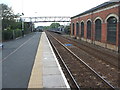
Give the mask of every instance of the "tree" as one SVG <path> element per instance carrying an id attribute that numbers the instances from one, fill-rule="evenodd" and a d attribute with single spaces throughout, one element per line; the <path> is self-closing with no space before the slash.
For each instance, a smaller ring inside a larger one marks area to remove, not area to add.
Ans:
<path id="1" fill-rule="evenodd" d="M 15 16 L 12 10 L 12 8 L 7 6 L 8 5 L 2 4 L 1 3 L 2 9 L 2 15 L 3 19 L 14 20 Z"/>
<path id="2" fill-rule="evenodd" d="M 70 34 L 70 25 L 69 25 L 65 27 L 64 31 L 66 34 Z"/>
<path id="3" fill-rule="evenodd" d="M 60 25 L 59 23 L 53 23 L 50 25 L 50 29 L 58 28 Z"/>
<path id="4" fill-rule="evenodd" d="M 49 30 L 50 28 L 50 26 L 44 26 L 43 30 L 44 29 L 45 30 Z"/>
<path id="5" fill-rule="evenodd" d="M 5 4 L 0 4 L 2 8 L 2 27 L 3 29 L 1 30 L 13 28 L 15 24 L 15 18 L 19 17 L 19 16 L 14 14 L 11 7 L 9 7 Z"/>

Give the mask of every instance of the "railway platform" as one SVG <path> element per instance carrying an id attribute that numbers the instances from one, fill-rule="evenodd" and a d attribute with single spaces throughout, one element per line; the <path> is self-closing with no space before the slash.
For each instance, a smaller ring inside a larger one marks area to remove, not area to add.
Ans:
<path id="1" fill-rule="evenodd" d="M 38 47 L 38 48 L 35 59 L 33 67 L 30 78 L 28 85 L 28 88 L 63 88 L 70 89 L 70 87 L 68 83 L 66 77 L 65 79 L 64 73 L 63 73 L 58 61 L 54 53 L 52 48 L 46 35 L 45 32 L 42 32 L 42 37 L 41 35 L 40 41 Z"/>

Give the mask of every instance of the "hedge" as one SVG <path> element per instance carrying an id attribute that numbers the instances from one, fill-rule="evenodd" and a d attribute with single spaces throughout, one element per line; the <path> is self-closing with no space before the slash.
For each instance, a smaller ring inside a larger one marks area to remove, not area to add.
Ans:
<path id="1" fill-rule="evenodd" d="M 22 31 L 20 30 L 15 30 L 14 34 L 15 32 L 15 38 L 22 36 Z"/>
<path id="2" fill-rule="evenodd" d="M 22 31 L 19 29 L 15 30 L 14 31 L 12 30 L 6 30 L 2 31 L 2 38 L 3 42 L 5 40 L 10 40 L 21 36 L 22 35 Z"/>
<path id="3" fill-rule="evenodd" d="M 2 40 L 4 41 L 5 40 L 9 40 L 13 38 L 13 31 L 11 30 L 4 30 L 6 31 L 2 31 Z"/>

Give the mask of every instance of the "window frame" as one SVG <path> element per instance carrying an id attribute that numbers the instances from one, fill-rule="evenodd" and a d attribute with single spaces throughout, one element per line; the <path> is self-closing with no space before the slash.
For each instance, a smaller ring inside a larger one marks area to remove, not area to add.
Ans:
<path id="1" fill-rule="evenodd" d="M 102 28 L 102 21 L 100 19 L 96 19 L 95 24 L 95 40 L 97 41 L 101 41 Z"/>
<path id="2" fill-rule="evenodd" d="M 89 19 L 87 22 L 87 39 L 91 39 L 91 35 L 92 27 L 92 23 Z"/>
<path id="3" fill-rule="evenodd" d="M 81 22 L 81 37 L 84 37 L 84 22 Z"/>
<path id="4" fill-rule="evenodd" d="M 116 41 L 116 39 L 117 35 L 116 37 L 117 29 L 117 18 L 113 16 L 112 16 L 108 18 L 107 21 L 107 42 L 112 44 L 116 44 L 117 39 Z M 112 21 L 112 19 L 115 19 L 115 22 Z"/>

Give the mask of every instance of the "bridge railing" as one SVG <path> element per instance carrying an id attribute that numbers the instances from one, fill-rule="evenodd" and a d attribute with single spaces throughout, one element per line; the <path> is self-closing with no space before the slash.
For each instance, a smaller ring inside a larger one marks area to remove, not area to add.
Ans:
<path id="1" fill-rule="evenodd" d="M 33 23 L 42 22 L 70 22 L 72 20 L 70 18 L 72 17 L 66 16 L 47 16 L 49 17 L 45 16 L 43 17 L 21 17 L 25 20 L 23 21 L 30 22 L 35 22 Z"/>

